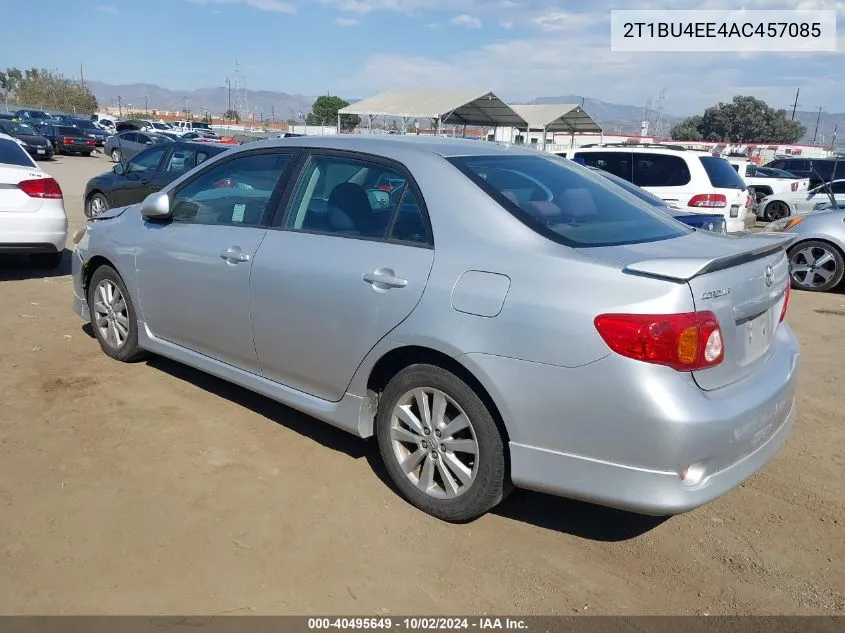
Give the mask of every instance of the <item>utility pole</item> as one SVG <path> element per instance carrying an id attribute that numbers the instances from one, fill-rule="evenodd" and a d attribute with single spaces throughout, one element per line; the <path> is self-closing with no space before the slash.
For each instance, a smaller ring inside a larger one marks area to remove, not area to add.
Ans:
<path id="1" fill-rule="evenodd" d="M 227 118 L 229 118 L 228 116 L 231 112 L 231 81 L 228 77 L 227 80 Z"/>
<path id="2" fill-rule="evenodd" d="M 271 104 L 271 124 L 272 126 L 275 122 L 275 115 L 274 104 Z"/>
<path id="3" fill-rule="evenodd" d="M 815 144 L 817 134 L 819 126 L 821 114 L 823 109 L 820 105 L 817 120 L 814 133 L 812 144 Z"/>
<path id="4" fill-rule="evenodd" d="M 145 104 L 145 114 L 149 113 L 148 112 L 148 97 L 146 94 L 144 98 Z"/>
<path id="5" fill-rule="evenodd" d="M 118 95 L 117 97 L 119 113 L 119 115 L 122 119 L 122 113 L 121 96 Z"/>
<path id="6" fill-rule="evenodd" d="M 83 70 L 83 66 L 81 62 L 80 64 L 80 81 L 81 87 L 84 91 L 85 88 Z"/>
<path id="7" fill-rule="evenodd" d="M 798 98 L 800 91 L 800 87 L 796 92 L 795 100 L 793 104 L 792 115 L 791 120 L 793 120 L 794 122 L 797 107 L 798 103 Z"/>

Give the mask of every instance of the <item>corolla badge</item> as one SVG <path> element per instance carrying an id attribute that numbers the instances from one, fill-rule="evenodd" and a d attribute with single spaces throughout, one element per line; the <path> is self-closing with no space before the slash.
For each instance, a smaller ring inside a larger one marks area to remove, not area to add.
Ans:
<path id="1" fill-rule="evenodd" d="M 730 294 L 730 288 L 726 288 L 722 289 L 718 289 L 704 292 L 701 296 L 701 300 L 706 300 L 713 299 L 725 296 Z"/>
<path id="2" fill-rule="evenodd" d="M 774 273 L 773 269 L 771 265 L 767 265 L 765 269 L 764 276 L 765 285 L 768 287 L 772 287 L 774 280 Z"/>

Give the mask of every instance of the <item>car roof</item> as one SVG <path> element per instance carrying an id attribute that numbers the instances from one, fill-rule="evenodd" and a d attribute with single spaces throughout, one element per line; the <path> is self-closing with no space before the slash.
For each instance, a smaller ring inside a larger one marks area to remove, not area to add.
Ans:
<path id="1" fill-rule="evenodd" d="M 648 146 L 639 146 L 633 145 L 629 147 L 615 146 L 603 146 L 583 147 L 574 149 L 572 153 L 585 152 L 632 152 L 653 153 L 678 156 L 696 156 L 700 153 L 695 150 L 677 149 L 664 147 Z"/>
<path id="2" fill-rule="evenodd" d="M 244 148 L 293 147 L 344 150 L 376 155 L 401 161 L 406 157 L 433 154 L 445 157 L 503 155 L 521 155 L 554 157 L 554 154 L 532 150 L 507 147 L 495 142 L 481 142 L 465 139 L 440 138 L 432 136 L 412 135 L 357 135 L 307 136 L 269 139 L 248 144 Z"/>

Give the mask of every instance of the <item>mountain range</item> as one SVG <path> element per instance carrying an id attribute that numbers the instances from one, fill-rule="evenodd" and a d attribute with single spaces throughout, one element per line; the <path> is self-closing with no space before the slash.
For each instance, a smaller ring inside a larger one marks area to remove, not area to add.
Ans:
<path id="1" fill-rule="evenodd" d="M 236 107 L 236 94 L 234 90 L 230 94 L 225 86 L 187 91 L 173 90 L 146 83 L 119 85 L 114 85 L 88 80 L 87 85 L 102 106 L 122 106 L 131 111 L 142 111 L 146 109 L 181 111 L 188 110 L 197 116 L 205 111 L 220 115 L 230 107 Z M 572 103 L 583 104 L 584 109 L 602 126 L 606 133 L 639 134 L 642 120 L 646 116 L 645 107 L 606 102 L 594 98 L 571 95 L 561 95 L 535 98 L 523 102 L 537 104 Z M 247 110 L 255 114 L 257 119 L 281 121 L 292 119 L 299 121 L 300 115 L 309 112 L 315 97 L 311 96 L 274 91 L 247 90 L 245 94 Z M 816 136 L 817 142 L 830 143 L 835 129 L 840 126 L 844 128 L 841 137 L 845 140 L 845 113 L 823 113 Z M 795 118 L 808 129 L 803 141 L 812 142 L 818 112 L 797 111 Z M 663 128 L 667 135 L 673 125 L 684 118 L 663 112 Z M 648 116 L 651 122 L 651 132 L 655 133 L 656 112 L 652 109 Z M 347 101 L 354 102 L 360 99 L 345 97 Z"/>

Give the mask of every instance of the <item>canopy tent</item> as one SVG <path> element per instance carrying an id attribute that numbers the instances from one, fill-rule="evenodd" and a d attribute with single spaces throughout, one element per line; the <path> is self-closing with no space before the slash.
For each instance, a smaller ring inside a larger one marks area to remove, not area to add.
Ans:
<path id="1" fill-rule="evenodd" d="M 465 91 L 442 91 L 384 92 L 350 105 L 339 110 L 339 115 L 346 114 L 399 117 L 404 120 L 420 118 L 437 119 L 438 127 L 443 124 L 451 124 L 496 127 L 501 126 L 524 127 L 527 122 L 508 105 L 491 92 Z"/>
<path id="2" fill-rule="evenodd" d="M 521 104 L 523 105 L 513 105 L 512 108 L 526 123 L 527 130 L 543 130 L 543 147 L 545 147 L 545 132 L 566 132 L 571 134 L 580 133 L 601 133 L 602 129 L 578 104 L 556 104 L 534 105 Z"/>

